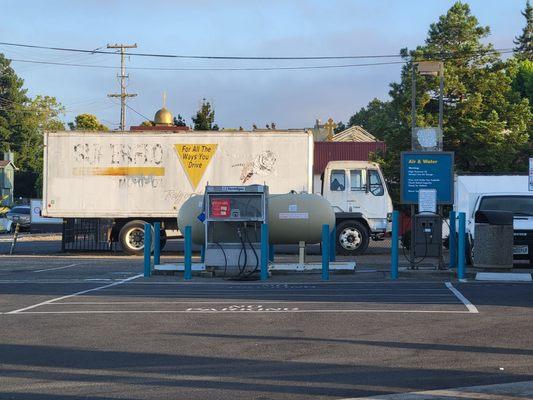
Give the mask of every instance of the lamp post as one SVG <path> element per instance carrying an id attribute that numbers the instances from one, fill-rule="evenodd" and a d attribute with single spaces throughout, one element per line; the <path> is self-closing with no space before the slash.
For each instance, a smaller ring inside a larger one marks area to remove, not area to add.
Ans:
<path id="1" fill-rule="evenodd" d="M 420 75 L 429 76 L 439 76 L 439 114 L 438 125 L 441 130 L 443 129 L 443 101 L 444 79 L 444 63 L 441 61 L 422 61 L 418 62 L 413 62 L 413 83 L 412 104 L 413 110 L 416 106 L 415 99 L 416 83 L 415 68 L 417 68 Z M 413 133 L 416 126 L 416 122 L 413 122 Z M 412 114 L 416 117 L 416 113 L 414 110 Z"/>

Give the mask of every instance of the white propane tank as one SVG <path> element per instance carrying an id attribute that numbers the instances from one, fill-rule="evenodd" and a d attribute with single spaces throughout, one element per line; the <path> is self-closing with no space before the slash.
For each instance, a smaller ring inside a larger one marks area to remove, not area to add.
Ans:
<path id="1" fill-rule="evenodd" d="M 307 193 L 289 193 L 287 194 L 276 194 L 268 196 L 268 209 L 269 241 L 273 244 L 293 244 L 303 241 L 310 244 L 321 242 L 322 224 L 328 224 L 332 230 L 335 224 L 335 213 L 329 202 L 321 196 Z M 204 225 L 197 218 L 203 211 L 203 195 L 196 195 L 187 200 L 180 208 L 178 216 L 178 228 L 182 228 L 188 225 L 192 227 L 192 239 L 195 244 L 204 244 Z"/>
<path id="2" fill-rule="evenodd" d="M 204 197 L 203 195 L 194 195 L 184 202 L 179 211 L 177 219 L 178 229 L 182 230 L 186 226 L 191 226 L 192 241 L 197 244 L 204 244 L 205 230 L 204 224 L 197 218 L 202 212 Z M 184 230 L 180 232 L 184 235 Z"/>
<path id="3" fill-rule="evenodd" d="M 321 242 L 322 224 L 329 224 L 331 231 L 335 224 L 335 213 L 329 202 L 321 196 L 315 194 L 301 193 L 287 193 L 289 194 L 270 195 L 268 198 L 268 213 L 269 235 L 270 243 L 275 244 L 291 244 L 303 241 L 310 244 Z"/>

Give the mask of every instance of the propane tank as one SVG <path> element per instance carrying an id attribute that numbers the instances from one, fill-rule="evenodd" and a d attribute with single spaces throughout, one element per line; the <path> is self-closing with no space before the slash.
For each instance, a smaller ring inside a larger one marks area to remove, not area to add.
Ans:
<path id="1" fill-rule="evenodd" d="M 179 230 L 184 229 L 185 226 L 191 226 L 192 241 L 197 244 L 204 244 L 205 229 L 204 225 L 197 217 L 202 213 L 204 197 L 203 195 L 194 195 L 183 203 L 179 211 L 177 221 Z"/>
<path id="2" fill-rule="evenodd" d="M 310 244 L 321 242 L 322 228 L 322 224 L 328 224 L 332 230 L 335 225 L 335 213 L 329 202 L 321 196 L 315 194 L 301 193 L 290 193 L 288 194 L 270 195 L 268 198 L 268 209 L 269 241 L 273 244 L 291 244 L 303 241 Z"/>
<path id="3" fill-rule="evenodd" d="M 310 244 L 321 242 L 322 224 L 329 224 L 331 230 L 335 225 L 335 213 L 329 202 L 321 196 L 307 193 L 288 193 L 288 194 L 268 195 L 268 209 L 269 241 L 273 244 L 293 244 L 303 241 Z M 191 225 L 193 243 L 204 244 L 204 224 L 196 218 L 203 212 L 203 195 L 195 195 L 190 198 L 181 206 L 178 216 L 178 229 Z"/>

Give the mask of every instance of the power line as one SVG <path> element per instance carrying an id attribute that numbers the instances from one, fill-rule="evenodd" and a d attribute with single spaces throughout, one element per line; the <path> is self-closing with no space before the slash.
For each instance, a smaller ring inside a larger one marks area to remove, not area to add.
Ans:
<path id="1" fill-rule="evenodd" d="M 231 60 L 322 60 L 345 59 L 385 58 L 393 58 L 404 57 L 400 54 L 362 55 L 317 56 L 224 56 L 202 55 L 158 54 L 160 53 L 134 53 L 124 52 L 123 55 L 133 56 L 167 58 L 194 59 Z M 95 49 L 93 50 L 48 46 L 44 46 L 6 42 L 0 42 L 0 45 L 18 47 L 70 52 L 77 52 L 95 54 L 116 54 L 115 52 L 99 50 Z M 448 58 L 456 54 L 471 54 L 493 52 L 493 53 L 512 51 L 513 49 L 507 48 L 505 49 L 497 49 L 490 51 L 483 50 L 469 51 L 427 53 L 426 57 L 432 57 Z"/>
<path id="2" fill-rule="evenodd" d="M 192 68 L 184 67 L 173 68 L 171 67 L 129 67 L 130 70 L 147 70 L 170 71 L 261 71 L 284 70 L 326 69 L 358 67 L 386 65 L 405 64 L 405 61 L 391 61 L 389 62 L 368 63 L 358 64 L 347 64 L 331 65 L 309 66 L 269 67 L 209 67 L 201 68 L 190 67 Z M 16 62 L 42 64 L 62 66 L 69 66 L 108 69 L 118 69 L 121 67 L 106 65 L 68 63 L 41 61 L 36 60 L 16 59 L 11 58 L 11 61 Z"/>

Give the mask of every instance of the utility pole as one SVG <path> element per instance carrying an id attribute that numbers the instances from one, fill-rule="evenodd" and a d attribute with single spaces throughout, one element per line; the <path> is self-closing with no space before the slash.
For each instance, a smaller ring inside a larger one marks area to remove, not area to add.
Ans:
<path id="1" fill-rule="evenodd" d="M 120 78 L 121 94 L 108 94 L 108 97 L 119 97 L 121 101 L 120 126 L 120 130 L 124 130 L 126 123 L 126 98 L 130 97 L 134 97 L 138 94 L 132 94 L 126 93 L 126 80 L 130 76 L 126 74 L 125 59 L 125 49 L 137 48 L 137 44 L 130 45 L 120 44 L 108 44 L 107 47 L 109 49 L 120 49 L 121 59 L 121 74 L 116 76 Z"/>

